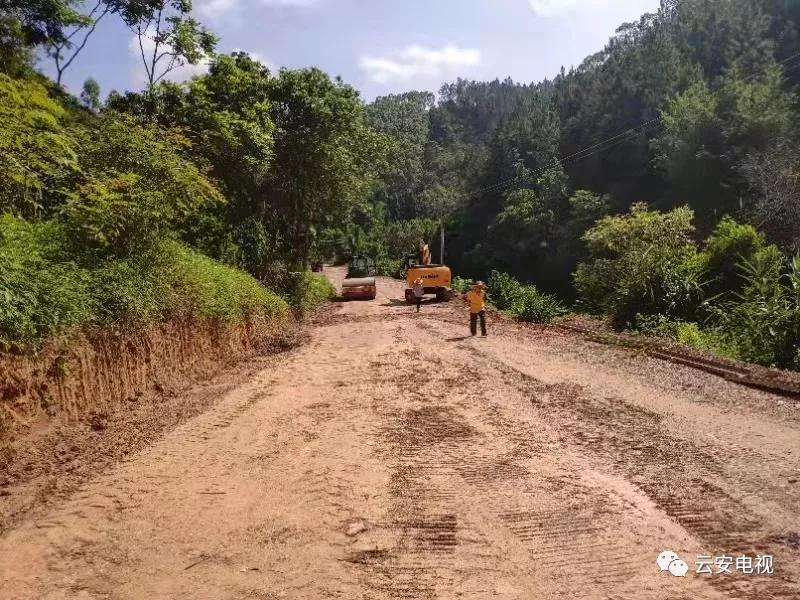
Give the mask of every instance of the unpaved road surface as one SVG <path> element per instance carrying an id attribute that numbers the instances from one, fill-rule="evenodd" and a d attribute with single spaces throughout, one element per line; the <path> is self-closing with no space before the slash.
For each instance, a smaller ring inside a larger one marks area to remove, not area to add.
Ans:
<path id="1" fill-rule="evenodd" d="M 142 451 L 97 474 L 69 498 L 24 521 L 0 537 L 0 598 L 27 599 L 458 599 L 598 598 L 643 600 L 800 598 L 800 411 L 796 400 L 739 387 L 720 378 L 551 330 L 490 320 L 489 338 L 465 338 L 467 315 L 463 304 L 425 304 L 419 315 L 403 304 L 401 283 L 381 279 L 376 301 L 341 304 L 313 329 L 310 343 L 246 377 L 206 412 L 185 422 Z M 773 575 L 695 574 L 697 556 L 772 555 Z M 690 566 L 686 578 L 658 572 L 654 559 L 665 549 L 676 551 Z"/>

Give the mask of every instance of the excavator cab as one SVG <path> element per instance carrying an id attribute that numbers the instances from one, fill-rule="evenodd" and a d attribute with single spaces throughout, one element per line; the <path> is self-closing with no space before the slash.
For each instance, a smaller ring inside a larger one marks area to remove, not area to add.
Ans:
<path id="1" fill-rule="evenodd" d="M 406 255 L 403 267 L 406 271 L 420 264 L 419 255 L 416 253 L 412 253 Z"/>

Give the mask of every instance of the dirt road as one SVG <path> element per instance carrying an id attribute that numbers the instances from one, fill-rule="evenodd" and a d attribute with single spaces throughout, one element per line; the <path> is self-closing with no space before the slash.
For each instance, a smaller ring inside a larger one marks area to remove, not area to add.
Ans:
<path id="1" fill-rule="evenodd" d="M 797 401 L 740 387 L 719 378 L 554 331 L 490 321 L 490 338 L 466 338 L 466 314 L 461 304 L 426 304 L 418 315 L 401 302 L 402 284 L 382 279 L 376 301 L 341 304 L 313 330 L 311 343 L 244 381 L 207 412 L 184 423 L 150 447 L 97 476 L 67 500 L 11 530 L 0 539 L 0 598 L 27 599 L 390 599 L 518 599 L 561 598 L 667 600 L 800 598 L 800 410 Z M 774 574 L 704 574 L 695 573 L 697 556 L 772 555 Z M 656 555 L 669 548 L 690 565 L 686 578 L 657 572 Z"/>

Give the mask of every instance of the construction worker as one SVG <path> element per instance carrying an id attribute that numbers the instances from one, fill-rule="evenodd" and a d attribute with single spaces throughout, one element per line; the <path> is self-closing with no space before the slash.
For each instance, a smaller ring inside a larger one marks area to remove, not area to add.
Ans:
<path id="1" fill-rule="evenodd" d="M 424 295 L 424 287 L 422 279 L 418 278 L 413 282 L 412 292 L 413 291 L 414 300 L 416 304 L 416 312 L 420 312 L 421 305 Z"/>
<path id="2" fill-rule="evenodd" d="M 425 265 L 430 265 L 431 261 L 431 253 L 428 244 L 424 240 L 420 240 L 420 264 Z"/>
<path id="3" fill-rule="evenodd" d="M 487 332 L 485 316 L 486 300 L 486 286 L 482 281 L 478 281 L 473 286 L 471 290 L 467 295 L 467 299 L 469 303 L 470 313 L 470 325 L 471 335 L 475 336 L 477 332 L 477 322 L 480 318 L 481 332 L 482 336 L 486 336 Z"/>

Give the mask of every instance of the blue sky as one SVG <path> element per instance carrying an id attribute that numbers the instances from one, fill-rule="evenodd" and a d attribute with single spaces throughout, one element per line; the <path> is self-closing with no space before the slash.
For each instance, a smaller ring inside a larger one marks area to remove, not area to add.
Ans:
<path id="1" fill-rule="evenodd" d="M 637 19 L 643 13 L 657 10 L 659 0 L 194 0 L 195 12 L 202 22 L 220 36 L 219 51 L 246 50 L 274 68 L 317 66 L 355 86 L 368 101 L 379 95 L 415 89 L 437 91 L 442 83 L 460 77 L 482 80 L 510 77 L 524 83 L 554 76 L 562 66 L 578 65 L 585 56 L 600 49 L 621 23 Z M 143 72 L 132 32 L 108 16 L 65 76 L 64 84 L 77 93 L 86 77 L 93 76 L 101 83 L 103 97 L 111 90 L 140 89 L 143 85 Z M 204 67 L 185 67 L 173 73 L 173 79 L 184 79 Z M 53 72 L 46 60 L 39 65 L 47 74 Z"/>

